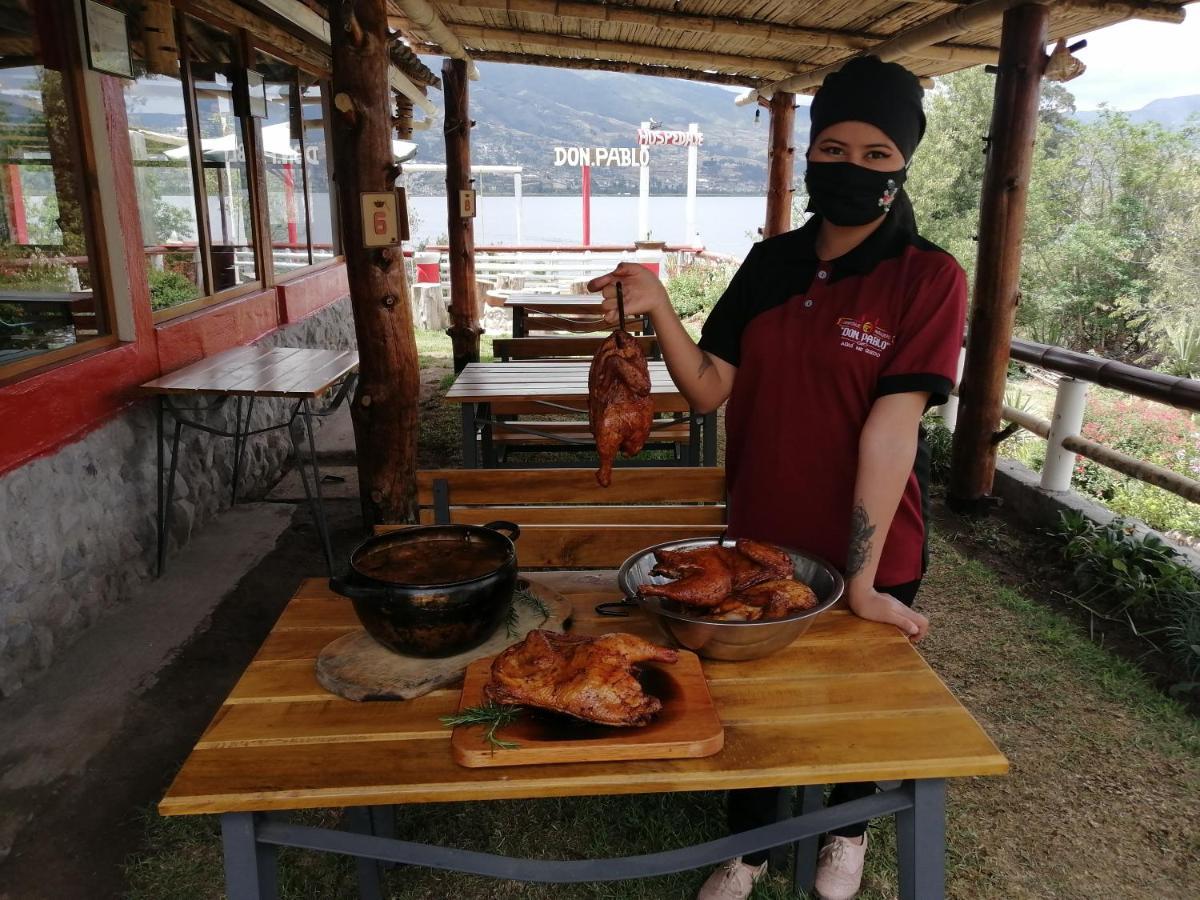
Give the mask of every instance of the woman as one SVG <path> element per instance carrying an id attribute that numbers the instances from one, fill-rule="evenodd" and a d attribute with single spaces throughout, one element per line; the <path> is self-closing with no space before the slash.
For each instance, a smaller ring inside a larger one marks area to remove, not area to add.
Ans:
<path id="1" fill-rule="evenodd" d="M 926 408 L 945 402 L 956 376 L 966 305 L 964 272 L 953 258 L 917 235 L 910 202 L 903 190 L 906 167 L 926 127 L 918 78 L 901 66 L 865 56 L 827 77 L 813 100 L 805 182 L 814 214 L 802 228 L 755 244 L 705 324 L 697 345 L 674 313 L 662 284 L 644 267 L 625 263 L 588 286 L 604 292 L 608 321 L 615 323 L 615 282 L 622 282 L 626 314 L 650 314 L 671 377 L 696 411 L 713 411 L 726 401 L 726 461 L 730 534 L 804 549 L 830 560 L 845 572 L 849 609 L 866 619 L 893 624 L 916 642 L 926 634 L 929 621 L 911 608 L 925 568 L 923 482 L 918 477 L 919 422 Z M 828 835 L 818 863 L 817 892 L 826 900 L 847 900 L 858 892 L 866 848 L 866 822 Z M 699 900 L 742 900 L 768 865 L 766 852 L 730 861 L 706 881 Z M 781 791 L 766 789 L 729 792 L 730 830 L 744 831 L 775 821 Z M 835 785 L 831 804 L 873 793 L 874 784 Z"/>

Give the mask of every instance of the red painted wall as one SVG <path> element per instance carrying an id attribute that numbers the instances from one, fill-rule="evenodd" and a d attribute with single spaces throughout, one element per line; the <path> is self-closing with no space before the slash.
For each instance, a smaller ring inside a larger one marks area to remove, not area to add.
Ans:
<path id="1" fill-rule="evenodd" d="M 293 322 L 347 295 L 345 265 L 330 267 L 279 286 L 155 326 L 152 319 L 141 232 L 121 80 L 104 77 L 103 92 L 113 171 L 100 176 L 113 178 L 132 302 L 136 340 L 0 384 L 0 475 L 81 438 L 142 397 L 137 386 L 155 377 L 226 349 L 256 340 L 285 323 Z"/>
<path id="2" fill-rule="evenodd" d="M 349 294 L 349 289 L 346 268 L 343 263 L 320 270 L 309 275 L 297 277 L 277 286 L 279 294 L 279 316 L 281 324 L 296 322 L 328 304 Z"/>

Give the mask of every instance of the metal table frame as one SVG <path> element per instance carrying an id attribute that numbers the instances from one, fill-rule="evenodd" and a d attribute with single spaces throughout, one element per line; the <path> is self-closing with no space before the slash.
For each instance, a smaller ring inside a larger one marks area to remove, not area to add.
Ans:
<path id="1" fill-rule="evenodd" d="M 823 786 L 810 784 L 799 789 L 800 814 L 773 824 L 688 847 L 637 856 L 590 860 L 531 860 L 394 839 L 394 810 L 389 806 L 348 808 L 348 831 L 289 824 L 280 814 L 241 812 L 222 814 L 221 819 L 227 894 L 230 900 L 267 900 L 277 897 L 277 848 L 295 847 L 356 857 L 360 897 L 364 900 L 381 900 L 380 864 L 405 864 L 526 882 L 549 883 L 602 882 L 658 876 L 720 863 L 738 855 L 793 844 L 793 889 L 810 891 L 814 881 L 819 837 L 824 832 L 879 816 L 895 815 L 900 900 L 941 900 L 944 896 L 945 821 L 945 780 L 923 779 L 887 783 L 881 792 L 829 808 L 823 807 Z"/>
<path id="2" fill-rule="evenodd" d="M 251 436 L 286 428 L 292 447 L 293 455 L 316 525 L 330 574 L 334 569 L 333 555 L 321 489 L 321 475 L 316 453 L 312 419 L 328 416 L 337 410 L 353 389 L 358 376 L 355 371 L 343 378 L 332 399 L 323 409 L 313 410 L 308 397 L 300 398 L 284 420 L 258 429 L 250 429 L 250 421 L 257 396 L 244 394 L 222 396 L 205 406 L 178 406 L 170 394 L 160 393 L 157 397 L 157 574 L 161 577 L 165 569 L 167 538 L 170 529 L 180 440 L 185 426 L 219 437 L 232 437 L 235 444 L 231 490 L 231 505 L 237 504 L 241 467 L 246 444 Z M 236 401 L 233 432 L 213 426 L 187 415 L 193 413 L 208 413 L 222 408 L 230 398 Z M 308 446 L 308 465 L 312 467 L 313 486 L 310 490 L 304 457 L 293 425 L 298 418 L 303 420 Z M 164 489 L 164 449 L 165 417 L 169 413 L 175 422 L 171 442 L 169 468 Z"/>

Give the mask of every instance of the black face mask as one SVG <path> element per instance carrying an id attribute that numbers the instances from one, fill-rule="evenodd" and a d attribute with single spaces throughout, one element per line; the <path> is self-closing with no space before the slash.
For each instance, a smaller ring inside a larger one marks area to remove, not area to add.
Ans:
<path id="1" fill-rule="evenodd" d="M 816 212 L 834 225 L 847 226 L 864 225 L 888 213 L 906 178 L 906 169 L 889 172 L 881 172 L 844 162 L 809 162 L 805 174 L 805 183 L 810 199 L 809 209 Z"/>

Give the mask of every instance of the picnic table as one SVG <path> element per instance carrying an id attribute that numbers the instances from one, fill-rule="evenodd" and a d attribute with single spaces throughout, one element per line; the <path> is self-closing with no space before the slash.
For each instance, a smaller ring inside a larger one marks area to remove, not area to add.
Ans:
<path id="1" fill-rule="evenodd" d="M 358 856 L 360 896 L 379 898 L 378 861 L 419 865 L 531 882 L 592 882 L 652 876 L 710 865 L 747 852 L 795 843 L 797 884 L 811 886 L 819 834 L 867 818 L 895 814 L 901 900 L 937 900 L 944 895 L 944 779 L 1006 773 L 1007 760 L 907 640 L 892 626 L 868 622 L 840 609 L 823 614 L 793 646 L 761 660 L 702 663 L 725 734 L 725 749 L 713 756 L 697 759 L 462 768 L 451 760 L 450 733 L 438 720 L 457 709 L 458 689 L 442 689 L 412 701 L 355 703 L 329 694 L 315 681 L 314 661 L 325 644 L 360 627 L 350 604 L 318 580 L 306 580 L 186 760 L 158 808 L 163 815 L 220 814 L 229 900 L 275 897 L 277 848 L 291 846 Z M 392 804 L 738 789 L 801 785 L 801 813 L 784 821 L 691 847 L 618 859 L 555 861 L 520 859 L 393 838 Z M 621 599 L 613 571 L 557 571 L 530 576 L 573 601 L 575 631 L 587 635 L 619 630 L 654 638 L 653 626 L 638 612 L 626 619 L 598 616 L 594 604 Z M 349 831 L 296 825 L 272 812 L 346 806 Z M 822 786 L 829 782 L 884 782 L 879 794 L 822 809 Z"/>
<path id="2" fill-rule="evenodd" d="M 496 444 L 526 440 L 546 449 L 594 447 L 586 421 L 590 361 L 551 360 L 480 363 L 468 363 L 445 395 L 445 401 L 461 405 L 463 458 L 466 468 L 493 467 L 499 463 Z M 647 444 L 686 444 L 687 450 L 678 460 L 682 465 L 716 465 L 716 414 L 695 413 L 672 380 L 663 361 L 648 362 L 656 421 Z M 519 421 L 519 415 L 563 415 L 585 418 L 577 421 Z M 477 447 L 477 438 L 482 445 L 482 455 Z M 639 464 L 636 459 L 623 464 Z"/>
<path id="3" fill-rule="evenodd" d="M 582 294 L 552 295 L 524 292 L 513 292 L 504 299 L 504 307 L 513 310 L 512 338 L 527 338 L 531 331 L 559 330 L 576 331 L 585 330 L 591 331 L 610 330 L 612 326 L 603 323 L 602 294 Z M 652 335 L 653 329 L 648 316 L 640 316 L 628 325 L 633 330 Z"/>
<path id="4" fill-rule="evenodd" d="M 331 414 L 350 392 L 358 365 L 358 352 L 317 349 L 244 346 L 222 352 L 143 384 L 141 390 L 157 395 L 158 573 L 164 571 L 167 536 L 169 530 L 181 432 L 187 426 L 218 436 L 234 438 L 234 456 L 230 502 L 236 505 L 242 459 L 248 437 L 278 429 L 287 429 L 304 489 L 312 509 L 328 565 L 332 573 L 333 558 L 321 491 L 321 475 L 315 451 L 312 418 Z M 262 398 L 280 398 L 294 403 L 289 413 L 273 424 L 251 430 L 250 423 L 256 400 Z M 232 397 L 236 401 L 233 432 L 190 416 L 217 411 Z M 312 470 L 313 490 L 309 488 L 304 459 L 292 424 L 298 417 L 304 422 L 309 450 L 307 461 Z M 164 418 L 169 412 L 175 422 L 164 497 Z M 340 386 L 330 403 L 322 410 L 315 409 L 312 402 L 336 386 Z M 210 399 L 206 407 L 180 406 L 175 400 L 182 397 Z"/>

